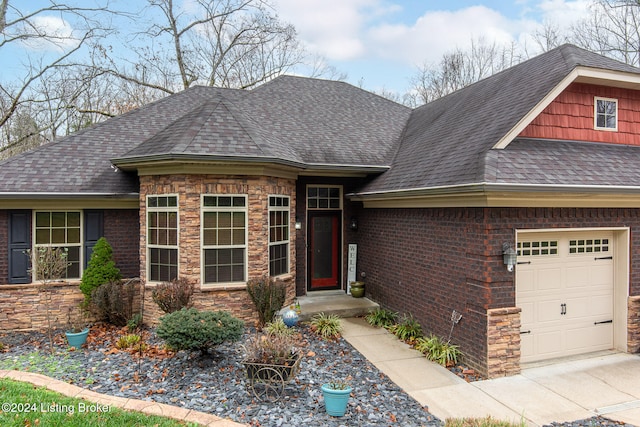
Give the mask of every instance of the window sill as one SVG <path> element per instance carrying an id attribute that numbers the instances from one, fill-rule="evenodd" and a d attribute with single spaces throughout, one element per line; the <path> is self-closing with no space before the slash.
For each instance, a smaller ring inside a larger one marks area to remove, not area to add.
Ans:
<path id="1" fill-rule="evenodd" d="M 246 283 L 230 283 L 228 284 L 204 284 L 200 286 L 200 290 L 203 292 L 228 291 L 245 290 L 247 286 Z"/>

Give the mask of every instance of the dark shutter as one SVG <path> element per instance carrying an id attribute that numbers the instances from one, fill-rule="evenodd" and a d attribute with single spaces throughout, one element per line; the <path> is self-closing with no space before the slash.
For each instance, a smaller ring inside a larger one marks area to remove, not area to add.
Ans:
<path id="1" fill-rule="evenodd" d="M 22 210 L 18 211 L 9 211 L 9 283 L 14 284 L 24 284 L 32 282 L 29 272 L 30 265 L 29 258 L 25 251 L 31 248 L 31 211 L 27 210 Z"/>
<path id="2" fill-rule="evenodd" d="M 103 210 L 84 210 L 84 268 L 87 267 L 94 247 L 98 239 L 104 235 L 103 218 Z"/>

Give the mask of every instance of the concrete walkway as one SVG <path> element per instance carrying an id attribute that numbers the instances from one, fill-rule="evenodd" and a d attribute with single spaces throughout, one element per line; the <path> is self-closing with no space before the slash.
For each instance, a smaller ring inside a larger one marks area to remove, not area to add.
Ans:
<path id="1" fill-rule="evenodd" d="M 42 375 L 34 373 L 20 371 L 0 370 L 0 378 L 7 378 L 29 383 L 49 389 L 67 396 L 81 399 L 104 406 L 126 410 L 136 411 L 151 415 L 157 415 L 187 422 L 195 423 L 210 427 L 241 427 L 246 425 L 205 413 L 169 405 L 148 401 L 110 396 L 81 388 L 77 386 Z"/>
<path id="2" fill-rule="evenodd" d="M 517 423 L 524 419 L 530 426 L 539 426 L 553 422 L 573 421 L 601 415 L 614 420 L 640 426 L 640 356 L 621 353 L 604 353 L 548 365 L 525 368 L 520 375 L 490 380 L 468 383 L 441 366 L 429 361 L 420 353 L 401 341 L 384 329 L 371 327 L 361 318 L 348 318 L 342 320 L 344 338 L 393 381 L 440 419 L 488 416 Z"/>

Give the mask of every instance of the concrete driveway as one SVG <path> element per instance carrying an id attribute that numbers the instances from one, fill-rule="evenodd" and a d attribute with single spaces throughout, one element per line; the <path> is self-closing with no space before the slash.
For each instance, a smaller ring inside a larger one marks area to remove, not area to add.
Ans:
<path id="1" fill-rule="evenodd" d="M 606 352 L 544 365 L 525 367 L 519 375 L 496 379 L 468 383 L 437 364 L 428 361 L 418 352 L 398 340 L 384 329 L 371 327 L 361 318 L 343 319 L 344 338 L 393 381 L 440 419 L 470 417 L 484 417 L 490 415 L 494 418 L 516 422 L 524 420 L 531 426 L 541 426 L 555 421 L 560 422 L 573 421 L 600 415 L 615 420 L 640 426 L 640 356 L 621 353 Z"/>

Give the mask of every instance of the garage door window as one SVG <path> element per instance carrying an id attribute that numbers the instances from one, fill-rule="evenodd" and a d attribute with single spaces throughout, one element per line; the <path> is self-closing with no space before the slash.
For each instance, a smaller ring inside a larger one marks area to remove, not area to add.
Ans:
<path id="1" fill-rule="evenodd" d="M 609 239 L 583 239 L 581 240 L 570 240 L 569 245 L 569 253 L 573 254 L 592 253 L 609 252 Z"/>
<path id="2" fill-rule="evenodd" d="M 558 255 L 558 240 L 544 240 L 542 241 L 526 241 L 518 242 L 517 247 L 517 256 L 535 256 Z"/>

